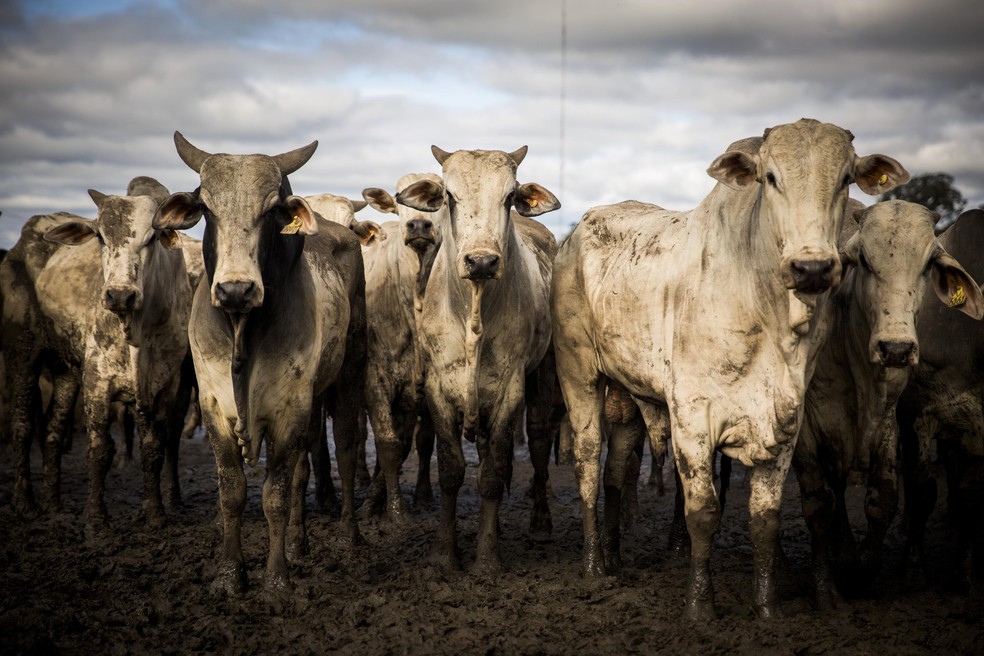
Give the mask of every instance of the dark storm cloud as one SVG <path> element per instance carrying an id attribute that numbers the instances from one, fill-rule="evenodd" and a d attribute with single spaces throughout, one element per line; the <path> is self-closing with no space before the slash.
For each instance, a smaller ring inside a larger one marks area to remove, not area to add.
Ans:
<path id="1" fill-rule="evenodd" d="M 254 0 L 133 0 L 117 11 L 51 0 L 25 18 L 16 3 L 4 3 L 0 31 L 0 203 L 4 218 L 61 209 L 91 212 L 86 187 L 119 193 L 133 175 L 155 175 L 171 189 L 192 188 L 196 177 L 176 157 L 170 135 L 177 128 L 206 151 L 277 153 L 319 139 L 321 148 L 293 180 L 300 193 L 330 191 L 356 197 L 364 186 L 390 186 L 407 171 L 437 171 L 428 148 L 531 148 L 520 174 L 561 194 L 565 209 L 546 218 L 560 231 L 592 205 L 634 197 L 685 210 L 713 185 L 703 170 L 728 142 L 809 115 L 854 130 L 859 153 L 884 152 L 898 158 L 914 173 L 947 170 L 974 204 L 984 201 L 984 83 L 984 46 L 976 31 L 984 21 L 984 5 L 947 0 L 938 3 L 880 0 L 863 3 L 716 2 L 676 3 L 568 1 L 563 143 L 561 139 L 561 2 L 336 1 L 284 0 L 276 4 Z"/>

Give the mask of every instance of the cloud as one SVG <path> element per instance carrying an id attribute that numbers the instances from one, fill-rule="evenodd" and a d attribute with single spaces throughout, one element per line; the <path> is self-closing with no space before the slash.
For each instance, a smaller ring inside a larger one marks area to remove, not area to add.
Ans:
<path id="1" fill-rule="evenodd" d="M 363 186 L 391 187 L 404 172 L 440 170 L 428 151 L 432 142 L 446 149 L 531 147 L 518 175 L 558 192 L 565 208 L 542 219 L 560 234 L 589 207 L 632 197 L 683 210 L 694 205 L 714 184 L 703 170 L 731 141 L 807 115 L 851 128 L 859 154 L 883 152 L 899 159 L 911 172 L 948 171 L 973 206 L 984 201 L 984 82 L 984 46 L 976 31 L 984 21 L 984 5 L 947 0 L 931 4 L 914 0 L 812 3 L 712 1 L 696 4 L 625 1 L 616 4 L 566 1 L 566 52 L 561 52 L 561 3 L 508 0 L 482 4 L 432 0 L 422 2 L 349 0 L 209 1 L 173 0 L 83 3 L 51 0 L 7 5 L 0 12 L 0 228 L 9 232 L 30 213 L 63 210 L 91 213 L 87 187 L 119 194 L 133 175 L 152 174 L 173 190 L 194 188 L 197 178 L 177 157 L 170 137 L 176 128 L 205 151 L 275 154 L 319 139 L 319 151 L 291 180 L 299 194 L 331 192 L 358 198 Z"/>

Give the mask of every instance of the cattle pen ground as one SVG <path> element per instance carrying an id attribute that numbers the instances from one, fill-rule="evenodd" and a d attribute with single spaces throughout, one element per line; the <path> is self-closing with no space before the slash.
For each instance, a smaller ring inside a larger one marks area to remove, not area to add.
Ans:
<path id="1" fill-rule="evenodd" d="M 81 436 L 63 460 L 63 513 L 24 519 L 9 508 L 12 470 L 9 445 L 0 446 L 0 654 L 293 653 L 412 654 L 832 653 L 843 654 L 984 653 L 984 599 L 978 594 L 958 595 L 947 589 L 943 573 L 948 552 L 944 486 L 928 530 L 928 546 L 935 568 L 922 584 L 901 577 L 903 533 L 898 517 L 887 539 L 882 573 L 869 595 L 823 616 L 812 609 L 809 536 L 802 518 L 794 475 L 786 483 L 781 536 L 786 559 L 781 589 L 785 618 L 772 621 L 756 620 L 751 609 L 752 550 L 747 528 L 747 482 L 739 465 L 711 557 L 719 620 L 691 626 L 680 619 L 688 562 L 666 549 L 672 511 L 672 478 L 663 498 L 645 484 L 648 456 L 639 485 L 639 514 L 623 540 L 624 568 L 618 576 L 588 582 L 579 575 L 581 538 L 580 507 L 571 466 L 551 465 L 552 536 L 536 539 L 527 534 L 531 502 L 524 494 L 532 473 L 525 447 L 518 447 L 512 489 L 501 510 L 504 574 L 495 580 L 438 570 L 427 563 L 438 518 L 438 503 L 413 508 L 413 524 L 402 528 L 381 520 L 359 520 L 365 544 L 352 551 L 339 541 L 336 519 L 312 511 L 309 526 L 310 553 L 290 567 L 295 590 L 281 598 L 265 594 L 261 585 L 268 531 L 259 500 L 263 468 L 248 470 L 249 498 L 242 531 L 251 587 L 243 598 L 220 597 L 209 590 L 217 548 L 215 464 L 206 440 L 199 436 L 182 444 L 180 475 L 185 507 L 169 511 L 167 525 L 159 531 L 148 531 L 139 516 L 141 474 L 138 462 L 113 467 L 106 483 L 112 534 L 93 542 L 84 540 L 81 515 L 86 491 L 85 444 Z M 473 558 L 480 500 L 475 486 L 476 452 L 466 443 L 467 472 L 458 507 L 462 555 L 466 568 Z M 417 462 L 412 455 L 403 469 L 403 491 L 409 498 Z M 859 520 L 862 492 L 859 485 L 849 492 L 854 519 Z M 40 463 L 32 474 L 40 480 Z"/>

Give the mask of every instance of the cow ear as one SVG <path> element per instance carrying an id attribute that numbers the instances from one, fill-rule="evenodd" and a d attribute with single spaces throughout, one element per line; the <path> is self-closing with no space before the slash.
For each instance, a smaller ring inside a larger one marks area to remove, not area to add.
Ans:
<path id="1" fill-rule="evenodd" d="M 318 233 L 318 227 L 314 212 L 308 203 L 301 196 L 291 195 L 286 200 L 286 206 L 293 221 L 281 230 L 281 234 L 294 234 L 298 233 L 306 235 L 314 235 Z"/>
<path id="2" fill-rule="evenodd" d="M 443 206 L 445 201 L 445 195 L 444 186 L 431 180 L 420 180 L 400 191 L 396 196 L 397 203 L 425 212 L 435 212 Z"/>
<path id="3" fill-rule="evenodd" d="M 733 189 L 738 190 L 751 184 L 757 180 L 758 174 L 758 155 L 739 151 L 728 151 L 716 158 L 707 171 L 710 176 Z"/>
<path id="4" fill-rule="evenodd" d="M 387 235 L 378 224 L 372 221 L 353 221 L 349 227 L 359 239 L 362 246 L 367 246 L 387 239 Z"/>
<path id="5" fill-rule="evenodd" d="M 877 154 L 861 157 L 856 157 L 854 167 L 854 179 L 858 186 L 867 194 L 874 195 L 885 193 L 909 181 L 910 175 L 898 161 L 885 155 Z"/>
<path id="6" fill-rule="evenodd" d="M 59 225 L 47 231 L 44 235 L 44 239 L 49 242 L 65 245 L 78 245 L 86 242 L 93 238 L 97 234 L 95 225 L 95 221 L 81 219 Z"/>
<path id="7" fill-rule="evenodd" d="M 179 192 L 171 195 L 159 206 L 155 214 L 152 225 L 156 229 L 163 229 L 182 230 L 190 228 L 197 224 L 203 216 L 203 208 L 199 202 L 197 193 Z"/>
<path id="8" fill-rule="evenodd" d="M 984 315 L 984 298 L 978 285 L 974 280 L 953 257 L 940 248 L 934 259 L 931 277 L 934 290 L 941 301 L 949 307 L 956 309 L 979 321 Z"/>
<path id="9" fill-rule="evenodd" d="M 363 197 L 371 207 L 382 213 L 398 213 L 397 204 L 396 200 L 385 190 L 378 188 L 365 188 L 362 192 Z"/>
<path id="10" fill-rule="evenodd" d="M 536 183 L 524 183 L 517 188 L 514 195 L 514 207 L 521 216 L 531 217 L 559 209 L 561 205 L 560 201 L 547 189 Z"/>

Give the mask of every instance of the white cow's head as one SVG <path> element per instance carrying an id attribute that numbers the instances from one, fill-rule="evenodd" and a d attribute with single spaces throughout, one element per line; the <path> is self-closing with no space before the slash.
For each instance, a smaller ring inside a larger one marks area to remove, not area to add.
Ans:
<path id="1" fill-rule="evenodd" d="M 473 150 L 448 153 L 433 145 L 432 152 L 443 168 L 443 184 L 430 180 L 422 180 L 410 185 L 396 195 L 397 202 L 423 212 L 435 212 L 447 203 L 451 232 L 456 246 L 455 263 L 460 278 L 476 281 L 497 279 L 502 275 L 504 251 L 511 229 L 510 209 L 515 208 L 520 215 L 530 217 L 558 209 L 561 204 L 552 193 L 536 183 L 517 184 L 516 169 L 528 153 L 525 146 L 513 152 Z"/>
<path id="2" fill-rule="evenodd" d="M 886 201 L 865 209 L 858 214 L 859 229 L 847 242 L 842 250 L 842 259 L 847 267 L 854 270 L 854 295 L 855 309 L 864 313 L 871 330 L 869 357 L 872 362 L 889 367 L 907 367 L 918 363 L 919 345 L 915 327 L 927 283 L 931 284 L 936 294 L 942 302 L 976 319 L 984 316 L 984 299 L 977 284 L 956 260 L 945 251 L 934 235 L 934 225 L 940 216 L 917 204 L 901 201 Z"/>
<path id="3" fill-rule="evenodd" d="M 98 219 L 73 221 L 58 226 L 45 233 L 45 240 L 66 245 L 81 245 L 95 237 L 99 241 L 103 276 L 102 303 L 106 310 L 116 313 L 128 326 L 134 312 L 142 310 L 145 292 L 145 272 L 158 244 L 167 249 L 179 247 L 178 235 L 172 230 L 164 228 L 158 229 L 153 226 L 153 220 L 159 206 L 168 196 L 168 190 L 155 180 L 147 177 L 136 177 L 130 183 L 125 196 L 107 195 L 92 189 L 88 192 L 98 209 Z"/>
<path id="4" fill-rule="evenodd" d="M 159 228 L 185 229 L 197 224 L 204 215 L 206 223 L 203 250 L 213 306 L 234 313 L 243 313 L 262 305 L 264 300 L 264 275 L 279 281 L 278 272 L 292 268 L 303 251 L 303 235 L 316 235 L 318 228 L 315 213 L 303 198 L 291 194 L 286 177 L 307 162 L 317 147 L 316 141 L 304 147 L 275 156 L 211 154 L 197 148 L 175 131 L 175 143 L 181 159 L 200 175 L 201 183 L 197 191 L 172 194 L 160 207 L 154 225 Z"/>
<path id="5" fill-rule="evenodd" d="M 364 247 L 386 239 L 386 235 L 378 224 L 372 221 L 360 221 L 356 219 L 355 214 L 365 208 L 369 204 L 364 200 L 352 200 L 345 197 L 328 193 L 304 197 L 313 211 L 329 222 L 337 223 L 351 229 Z"/>
<path id="6" fill-rule="evenodd" d="M 441 227 L 449 220 L 447 204 L 442 202 L 441 206 L 435 211 L 423 211 L 397 203 L 396 199 L 385 190 L 378 188 L 365 188 L 362 193 L 365 199 L 373 208 L 382 213 L 394 213 L 398 216 L 404 243 L 422 256 L 430 250 L 439 246 L 441 241 Z M 412 173 L 403 176 L 397 182 L 396 189 L 397 195 L 414 183 L 425 181 L 432 184 L 435 195 L 444 196 L 443 180 L 434 173 Z"/>
<path id="7" fill-rule="evenodd" d="M 802 120 L 766 130 L 757 151 L 752 148 L 735 148 L 719 156 L 707 170 L 710 175 L 729 187 L 740 190 L 751 185 L 760 185 L 760 228 L 774 236 L 773 243 L 781 262 L 779 274 L 785 287 L 807 294 L 816 294 L 840 283 L 841 267 L 836 246 L 838 236 L 842 227 L 849 186 L 854 181 L 867 194 L 881 194 L 908 180 L 910 176 L 897 161 L 884 155 L 857 156 L 852 145 L 853 135 L 839 127 L 809 119 Z"/>

